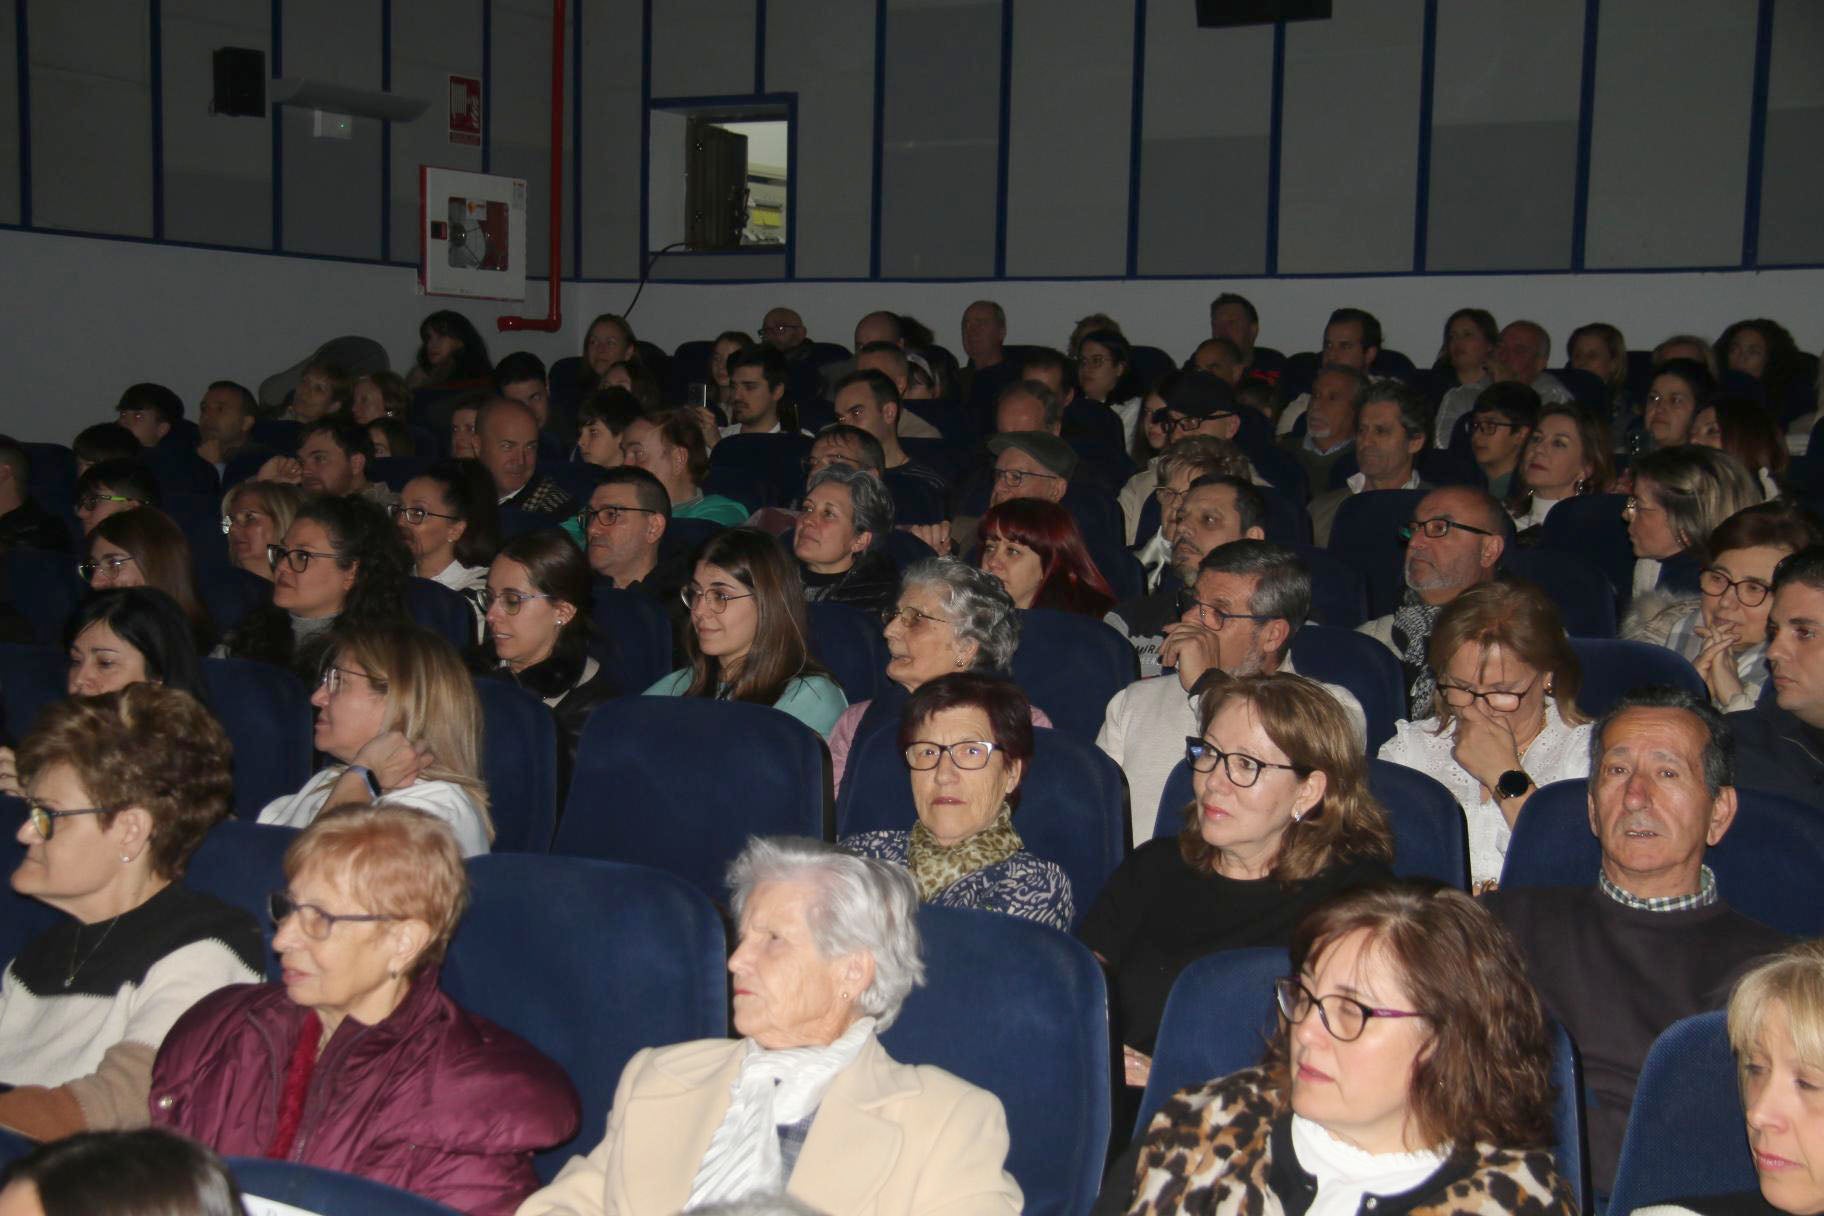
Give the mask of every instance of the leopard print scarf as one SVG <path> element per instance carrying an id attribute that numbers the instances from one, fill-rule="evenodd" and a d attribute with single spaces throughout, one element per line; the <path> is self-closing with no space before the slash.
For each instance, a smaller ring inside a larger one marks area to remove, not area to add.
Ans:
<path id="1" fill-rule="evenodd" d="M 1011 823 L 1012 808 L 1004 801 L 997 817 L 990 826 L 952 846 L 941 845 L 921 821 L 913 827 L 908 847 L 908 868 L 919 887 L 921 899 L 927 903 L 968 875 L 1004 861 L 1021 850 L 1024 844 Z"/>

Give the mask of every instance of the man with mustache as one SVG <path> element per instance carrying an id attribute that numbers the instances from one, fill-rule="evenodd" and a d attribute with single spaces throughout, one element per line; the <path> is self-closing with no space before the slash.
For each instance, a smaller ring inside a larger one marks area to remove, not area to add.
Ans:
<path id="1" fill-rule="evenodd" d="M 1430 716 L 1435 683 L 1427 655 L 1432 630 L 1443 609 L 1466 589 L 1493 578 L 1505 545 L 1508 524 L 1504 509 L 1484 491 L 1467 487 L 1444 487 L 1433 491 L 1419 502 L 1408 528 L 1410 534 L 1404 564 L 1405 594 L 1397 611 L 1365 623 L 1358 629 L 1384 643 L 1401 660 L 1408 691 L 1408 717 L 1414 721 Z"/>
<path id="2" fill-rule="evenodd" d="M 1703 857 L 1724 836 L 1737 813 L 1733 732 L 1710 703 L 1683 690 L 1650 687 L 1626 695 L 1603 717 L 1592 734 L 1588 800 L 1590 828 L 1602 847 L 1601 864 L 1595 887 L 1511 888 L 1486 895 L 1485 904 L 1514 933 L 1539 994 L 1579 1047 L 1585 1078 L 1592 1181 L 1599 1196 L 1609 1192 L 1640 1068 L 1654 1039 L 1676 1020 L 1723 1006 L 1735 977 L 1754 960 L 1783 946 L 1785 936 L 1740 914 L 1724 903 Z"/>

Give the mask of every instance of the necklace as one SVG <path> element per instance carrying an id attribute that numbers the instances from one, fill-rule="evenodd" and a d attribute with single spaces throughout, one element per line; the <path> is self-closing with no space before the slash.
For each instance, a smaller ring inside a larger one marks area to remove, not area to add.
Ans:
<path id="1" fill-rule="evenodd" d="M 69 989 L 81 968 L 95 956 L 121 917 L 118 915 L 109 921 L 105 929 L 89 952 L 78 962 L 77 955 L 80 944 L 81 925 L 73 939 L 70 967 L 62 986 L 65 989 Z"/>

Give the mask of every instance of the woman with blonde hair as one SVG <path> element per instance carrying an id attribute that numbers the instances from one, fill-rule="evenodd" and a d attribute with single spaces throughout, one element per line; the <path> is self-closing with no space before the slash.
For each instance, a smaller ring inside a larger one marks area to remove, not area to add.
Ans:
<path id="1" fill-rule="evenodd" d="M 439 636 L 413 625 L 373 625 L 351 630 L 334 638 L 311 702 L 317 709 L 314 746 L 333 760 L 296 793 L 273 800 L 260 813 L 259 822 L 305 828 L 325 811 L 386 801 L 425 810 L 449 824 L 465 857 L 486 853 L 494 835 L 481 768 L 482 712 L 472 681 L 456 651 Z"/>
<path id="2" fill-rule="evenodd" d="M 1632 464 L 1633 490 L 1623 509 L 1630 540 L 1637 558 L 1632 583 L 1634 594 L 1656 590 L 1687 594 L 1696 592 L 1705 559 L 1704 541 L 1719 524 L 1742 509 L 1762 502 L 1765 496 L 1756 478 L 1737 458 L 1721 450 L 1693 444 L 1682 444 L 1649 453 Z"/>
<path id="3" fill-rule="evenodd" d="M 227 491 L 222 502 L 222 531 L 226 537 L 231 564 L 269 581 L 274 580 L 274 570 L 268 555 L 268 547 L 281 541 L 307 497 L 299 486 L 272 481 L 254 480 L 243 482 Z"/>

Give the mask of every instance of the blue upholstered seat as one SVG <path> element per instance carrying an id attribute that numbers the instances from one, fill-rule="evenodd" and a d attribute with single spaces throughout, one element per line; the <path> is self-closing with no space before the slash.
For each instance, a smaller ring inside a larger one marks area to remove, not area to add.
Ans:
<path id="1" fill-rule="evenodd" d="M 821 602 L 807 604 L 808 639 L 811 653 L 830 670 L 851 705 L 874 697 L 884 679 L 888 656 L 880 619 L 849 604 Z"/>
<path id="2" fill-rule="evenodd" d="M 1641 1069 L 1620 1152 L 1616 1176 L 1607 1211 L 1622 1216 L 1644 1206 L 1678 1200 L 1758 1190 L 1758 1182 L 1747 1140 L 1736 1062 L 1728 1042 L 1725 1011 L 1714 1011 L 1676 1021 L 1656 1038 Z"/>
<path id="3" fill-rule="evenodd" d="M 503 679 L 483 678 L 474 681 L 483 712 L 482 769 L 489 790 L 490 812 L 497 833 L 491 847 L 494 851 L 544 853 L 549 849 L 556 822 L 556 809 L 562 792 L 557 789 L 557 733 L 552 713 L 536 696 Z"/>
<path id="4" fill-rule="evenodd" d="M 1678 653 L 1665 647 L 1640 641 L 1572 636 L 1570 640 L 1582 669 L 1582 685 L 1577 698 L 1578 707 L 1587 715 L 1598 718 L 1627 692 L 1647 685 L 1669 685 L 1683 689 L 1704 700 L 1708 699 L 1708 689 L 1691 663 Z"/>
<path id="5" fill-rule="evenodd" d="M 1032 702 L 1049 714 L 1054 726 L 1092 745 L 1102 725 L 1108 700 L 1138 676 L 1137 658 L 1126 636 L 1096 618 L 1035 607 L 1021 611 L 1020 641 L 1012 662 L 1013 676 Z"/>
<path id="6" fill-rule="evenodd" d="M 1319 681 L 1341 685 L 1355 695 L 1363 710 L 1367 731 L 1367 751 L 1372 756 L 1394 732 L 1396 723 L 1407 716 L 1403 674 L 1398 659 L 1378 640 L 1347 628 L 1328 625 L 1306 625 L 1293 637 L 1289 650 L 1297 673 Z"/>

